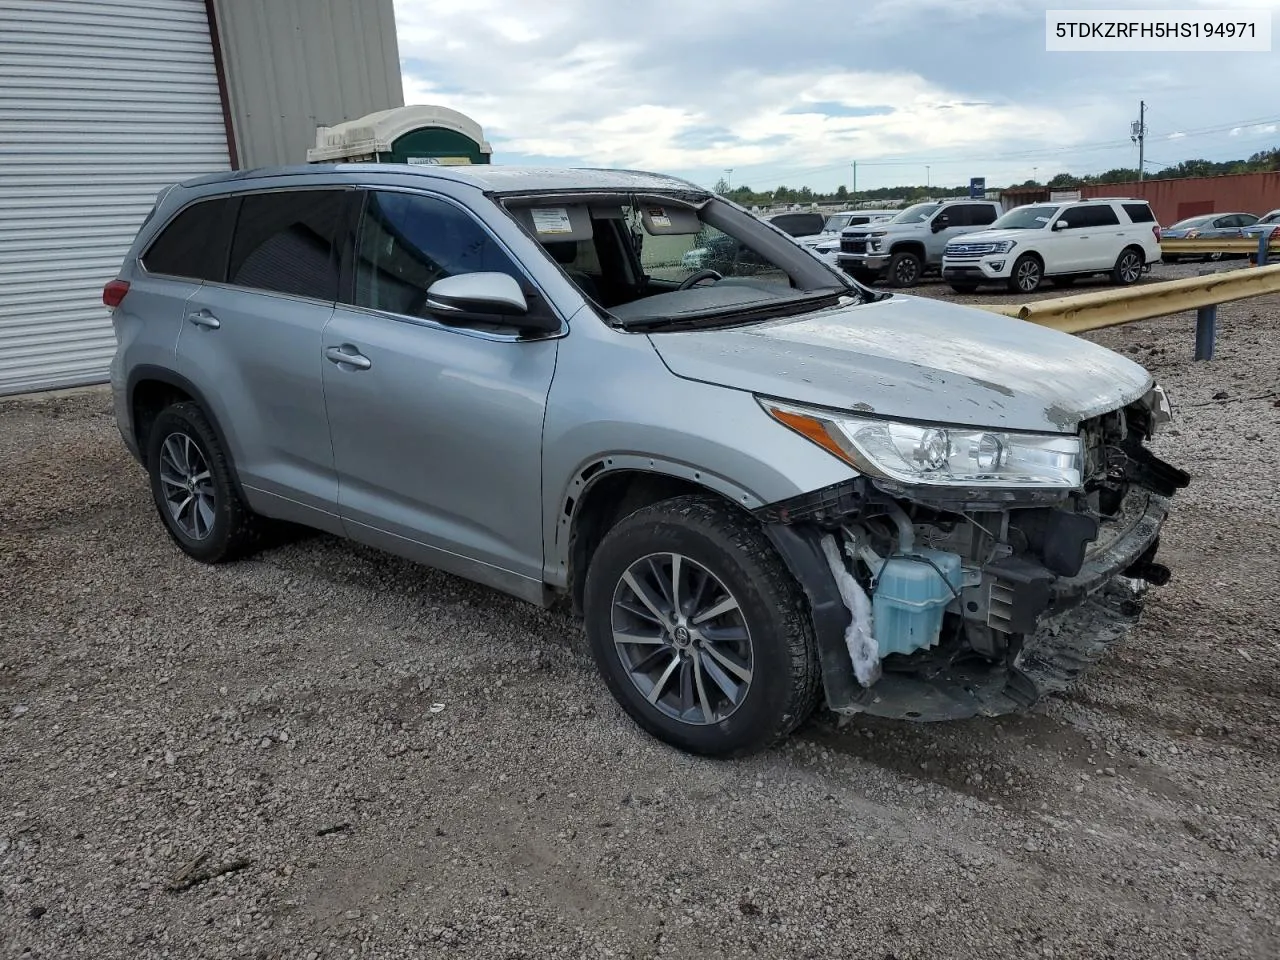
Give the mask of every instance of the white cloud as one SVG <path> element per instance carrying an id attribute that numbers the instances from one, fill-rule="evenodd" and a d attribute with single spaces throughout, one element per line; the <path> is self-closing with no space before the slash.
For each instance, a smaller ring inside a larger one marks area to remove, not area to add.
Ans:
<path id="1" fill-rule="evenodd" d="M 1037 166 L 1045 178 L 1060 169 L 1130 165 L 1135 159 L 1127 128 L 1142 95 L 1160 104 L 1148 122 L 1155 137 L 1163 124 L 1167 141 L 1202 136 L 1196 128 L 1221 123 L 1221 97 L 1200 116 L 1183 115 L 1183 98 L 1139 71 L 1132 58 L 1096 55 L 1088 72 L 1068 55 L 1044 53 L 1043 1 L 991 0 L 1000 6 L 951 0 L 861 0 L 856 18 L 773 0 L 655 0 L 626 6 L 569 0 L 395 0 L 407 103 L 442 103 L 480 121 L 499 161 L 533 160 L 660 169 L 711 181 L 726 167 L 735 167 L 734 181 L 765 187 L 786 178 L 819 186 L 844 181 L 850 160 L 860 161 L 859 182 L 924 180 L 924 164 L 933 163 L 933 182 L 955 182 L 972 174 L 1026 179 Z M 1229 88 L 1236 116 L 1264 116 L 1279 110 L 1238 100 L 1251 94 L 1257 63 L 1239 67 L 1240 57 L 1196 76 L 1192 98 Z M 1163 80 L 1186 83 L 1175 62 L 1162 62 Z M 912 167 L 876 166 L 901 159 Z"/>

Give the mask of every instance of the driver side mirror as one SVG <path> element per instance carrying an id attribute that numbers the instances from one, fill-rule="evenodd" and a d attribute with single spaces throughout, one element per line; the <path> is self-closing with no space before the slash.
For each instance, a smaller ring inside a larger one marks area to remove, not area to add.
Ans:
<path id="1" fill-rule="evenodd" d="M 1069 222 L 1064 219 L 1059 219 L 1053 223 L 1052 230 L 1059 231 L 1067 228 L 1070 226 Z"/>
<path id="2" fill-rule="evenodd" d="M 947 213 L 943 213 L 935 217 L 931 225 L 932 231 L 936 233 L 950 226 L 950 219 Z"/>
<path id="3" fill-rule="evenodd" d="M 449 276 L 436 281 L 427 289 L 425 310 L 446 323 L 476 322 L 507 325 L 523 329 L 546 331 L 560 329 L 559 317 L 530 315 L 528 302 L 518 281 L 508 274 L 497 272 L 478 272 Z"/>

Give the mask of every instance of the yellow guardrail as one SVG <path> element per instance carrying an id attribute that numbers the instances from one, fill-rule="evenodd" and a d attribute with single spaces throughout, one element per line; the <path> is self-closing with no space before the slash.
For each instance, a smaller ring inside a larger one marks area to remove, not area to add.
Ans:
<path id="1" fill-rule="evenodd" d="M 1280 292 L 1280 264 L 1229 271 L 1209 275 L 1041 300 L 1018 305 L 979 305 L 984 309 L 1073 334 L 1212 306 L 1221 303 Z"/>
<path id="2" fill-rule="evenodd" d="M 1247 238 L 1221 238 L 1169 239 L 1161 241 L 1160 245 L 1163 255 L 1199 255 L 1217 253 L 1251 254 L 1259 251 L 1259 239 Z M 1269 243 L 1268 253 L 1280 255 L 1280 239 L 1272 238 Z"/>

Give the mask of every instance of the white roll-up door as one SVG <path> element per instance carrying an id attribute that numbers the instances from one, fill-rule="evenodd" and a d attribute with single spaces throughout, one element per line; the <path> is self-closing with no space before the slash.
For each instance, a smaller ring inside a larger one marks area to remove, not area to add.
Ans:
<path id="1" fill-rule="evenodd" d="M 137 230 L 163 186 L 192 176 L 230 168 L 223 114 L 204 0 L 0 0 L 0 395 L 105 381 L 115 342 L 109 315 L 101 302 L 102 286 L 116 274 Z"/>

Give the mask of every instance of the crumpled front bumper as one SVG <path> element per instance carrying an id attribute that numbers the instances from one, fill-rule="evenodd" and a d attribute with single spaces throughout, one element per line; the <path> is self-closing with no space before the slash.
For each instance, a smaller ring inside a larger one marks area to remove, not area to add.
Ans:
<path id="1" fill-rule="evenodd" d="M 1089 556 L 1075 577 L 1053 577 L 1046 590 L 1043 578 L 1030 583 L 1023 597 L 1032 605 L 1018 616 L 1030 615 L 1031 627 L 1023 632 L 1021 646 L 998 662 L 974 657 L 920 672 L 898 673 L 887 670 L 870 688 L 862 688 L 855 679 L 843 636 L 849 613 L 833 590 L 826 587 L 831 578 L 815 539 L 784 523 L 767 523 L 765 528 L 809 596 L 822 664 L 827 705 L 837 713 L 861 713 L 919 721 L 937 721 L 999 715 L 1023 710 L 1046 695 L 1068 689 L 1090 665 L 1129 635 L 1140 619 L 1148 586 L 1143 573 L 1154 569 L 1160 529 L 1168 512 L 1169 500 L 1148 490 L 1145 508 L 1126 530 Z"/>

